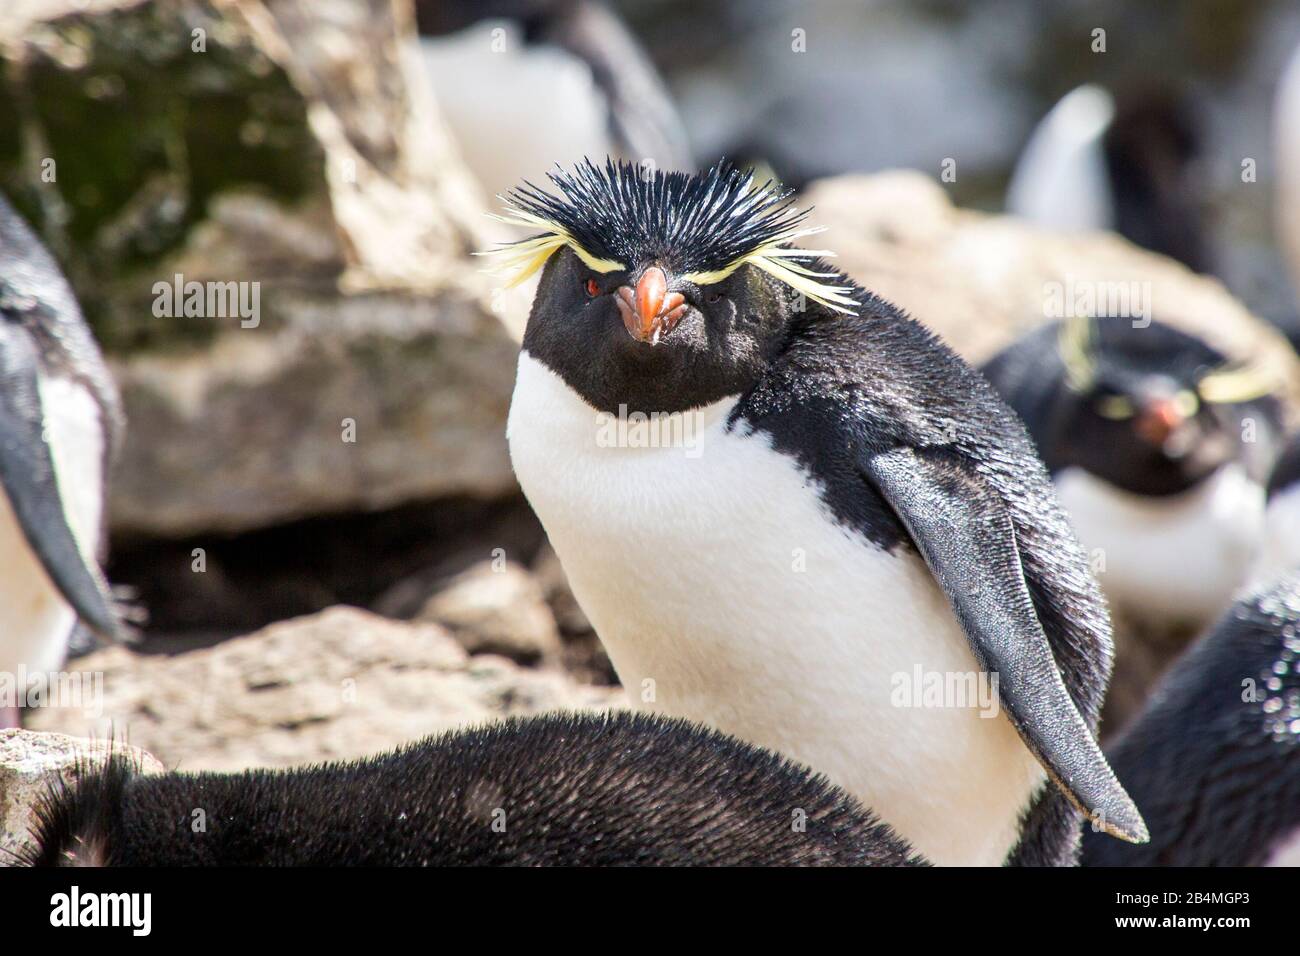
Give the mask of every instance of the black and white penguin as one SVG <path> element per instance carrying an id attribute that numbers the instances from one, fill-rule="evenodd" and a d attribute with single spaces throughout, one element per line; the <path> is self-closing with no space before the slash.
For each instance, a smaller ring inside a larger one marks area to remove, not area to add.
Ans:
<path id="1" fill-rule="evenodd" d="M 106 481 L 122 428 L 119 398 L 73 293 L 52 257 L 5 199 L 0 196 L 0 489 L 0 655 L 0 674 L 50 672 L 60 667 L 78 622 L 104 637 L 119 630 L 114 604 L 97 561 L 105 541 Z M 0 708 L 0 726 L 17 725 L 17 712 Z"/>
<path id="2" fill-rule="evenodd" d="M 1066 319 L 1037 328 L 989 360 L 981 370 L 1025 422 L 1084 547 L 1095 552 L 1100 581 L 1114 607 L 1135 621 L 1201 628 L 1217 618 L 1244 580 L 1264 533 L 1265 487 L 1281 433 L 1280 409 L 1268 377 L 1234 363 L 1200 339 L 1157 321 L 1141 326 L 1124 317 Z"/>
<path id="3" fill-rule="evenodd" d="M 587 155 L 617 155 L 636 163 L 651 162 L 664 169 L 693 167 L 682 123 L 663 80 L 637 40 L 613 11 L 597 0 L 432 0 L 416 3 L 422 57 L 442 113 L 470 169 L 489 196 L 497 196 L 537 170 L 577 161 Z"/>
<path id="4" fill-rule="evenodd" d="M 776 755 L 687 722 L 623 713 L 608 715 L 548 715 L 444 734 L 375 758 L 295 770 L 139 775 L 122 756 L 66 785 L 58 783 L 38 813 L 36 839 L 24 862 L 34 865 L 185 866 L 490 865 L 925 865 L 914 851 L 841 789 Z"/>
<path id="5" fill-rule="evenodd" d="M 1080 807 L 1124 839 L 1144 839 L 1142 821 L 1103 759 L 1092 735 L 1110 667 L 1110 630 L 1102 599 L 1022 426 L 981 377 L 920 325 L 789 242 L 812 233 L 786 194 L 730 167 L 646 177 L 632 165 L 609 162 L 552 174 L 557 195 L 525 185 L 508 197 L 514 220 L 539 232 L 502 250 L 516 284 L 540 268 L 542 275 L 525 334 L 507 428 L 516 473 L 633 702 L 646 709 L 698 720 L 826 772 L 938 864 L 1068 863 L 1077 848 Z M 987 709 L 974 704 L 980 688 L 993 690 Z M 952 692 L 933 696 L 935 680 Z"/>
<path id="6" fill-rule="evenodd" d="M 1086 866 L 1207 866 L 1300 865 L 1300 571 L 1293 572 L 1246 595 L 1174 665 L 1154 693 L 1147 708 L 1107 753 L 1150 825 L 1151 841 L 1143 846 L 1122 846 L 1097 834 L 1085 834 L 1083 861 Z"/>
<path id="7" fill-rule="evenodd" d="M 1006 212 L 1045 227 L 1065 231 L 1113 230 L 1140 246 L 1176 258 L 1198 272 L 1209 271 L 1211 264 L 1203 199 L 1207 192 L 1200 160 L 1202 134 L 1195 116 L 1181 97 L 1165 90 L 1149 90 L 1117 98 L 1102 87 L 1091 84 L 1078 87 L 1061 99 L 1037 126 L 1015 166 L 1007 192 Z"/>

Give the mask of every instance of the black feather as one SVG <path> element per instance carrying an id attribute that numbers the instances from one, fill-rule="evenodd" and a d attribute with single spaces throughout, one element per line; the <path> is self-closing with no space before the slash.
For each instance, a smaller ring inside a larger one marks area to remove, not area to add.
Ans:
<path id="1" fill-rule="evenodd" d="M 648 170 L 631 163 L 607 159 L 602 167 L 585 158 L 570 174 L 558 169 L 547 175 L 562 193 L 558 196 L 526 183 L 503 198 L 512 206 L 560 226 L 590 255 L 623 263 L 628 269 L 652 260 L 680 274 L 721 270 L 741 257 L 801 226 L 811 209 L 796 210 L 790 192 L 770 180 L 756 188 L 753 175 L 724 161 L 699 174 Z"/>
<path id="2" fill-rule="evenodd" d="M 925 865 L 911 847 L 846 793 L 804 767 L 701 726 L 640 714 L 607 715 L 556 714 L 452 732 L 364 760 L 288 770 L 256 770 L 239 773 L 142 775 L 122 753 L 98 770 L 80 770 L 76 783 L 57 782 L 37 812 L 36 845 L 23 859 L 32 865 L 101 864 L 118 866 L 243 865 Z"/>

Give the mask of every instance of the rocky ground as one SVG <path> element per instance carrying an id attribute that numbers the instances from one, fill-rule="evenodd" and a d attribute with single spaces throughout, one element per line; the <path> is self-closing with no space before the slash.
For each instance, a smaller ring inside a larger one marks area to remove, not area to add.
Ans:
<path id="1" fill-rule="evenodd" d="M 469 653 L 449 630 L 431 621 L 396 621 L 342 605 L 317 614 L 278 623 L 254 633 L 178 654 L 146 654 L 115 646 L 84 657 L 76 666 L 104 674 L 103 713 L 46 707 L 31 714 L 30 728 L 103 738 L 116 729 L 171 768 L 190 770 L 232 770 L 255 766 L 280 766 L 365 756 L 432 733 L 507 716 L 561 709 L 601 709 L 621 705 L 618 688 L 583 684 L 556 667 L 524 667 L 495 653 Z M 487 606 L 459 602 L 455 612 L 472 615 Z M 476 619 L 480 623 L 504 609 L 498 605 Z M 517 616 L 526 603 L 508 609 Z"/>

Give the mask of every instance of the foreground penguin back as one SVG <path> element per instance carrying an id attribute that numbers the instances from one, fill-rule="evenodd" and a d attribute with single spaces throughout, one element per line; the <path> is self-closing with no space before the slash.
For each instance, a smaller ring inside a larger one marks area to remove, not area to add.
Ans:
<path id="1" fill-rule="evenodd" d="M 1107 755 L 1145 816 L 1152 840 L 1144 846 L 1124 845 L 1094 833 L 1085 834 L 1084 865 L 1134 865 L 1225 866 L 1300 863 L 1300 571 L 1291 574 L 1244 597 L 1170 671 L 1144 711 Z"/>
<path id="2" fill-rule="evenodd" d="M 434 737 L 382 756 L 304 769 L 141 776 L 121 756 L 70 787 L 58 785 L 41 808 L 32 865 L 220 865 L 923 865 L 910 848 L 849 796 L 812 773 L 773 754 L 685 722 L 623 713 L 606 716 L 564 714 L 524 719 Z"/>

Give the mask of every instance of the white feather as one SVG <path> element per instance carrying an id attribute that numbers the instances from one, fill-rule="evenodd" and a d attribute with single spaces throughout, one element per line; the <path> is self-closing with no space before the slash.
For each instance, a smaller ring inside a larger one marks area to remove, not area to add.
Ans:
<path id="1" fill-rule="evenodd" d="M 1300 828 L 1286 835 L 1270 853 L 1263 865 L 1269 867 L 1300 867 Z"/>
<path id="2" fill-rule="evenodd" d="M 518 26 L 506 20 L 489 20 L 444 38 L 421 38 L 420 43 L 423 61 L 441 112 L 474 176 L 483 186 L 486 197 L 495 197 L 527 180 L 540 183 L 556 164 L 567 167 L 587 156 L 597 159 L 620 153 L 611 136 L 608 98 L 596 84 L 588 63 L 557 46 L 526 46 Z"/>
<path id="3" fill-rule="evenodd" d="M 8 498 L 0 490 L 0 672 L 14 673 L 20 665 L 30 672 L 55 670 L 61 666 L 75 619 L 74 612 L 54 586 L 20 528 Z M 83 553 L 93 563 L 100 533 L 103 496 L 102 454 L 104 448 L 100 409 L 85 386 L 64 377 L 41 377 L 40 394 L 65 515 Z"/>
<path id="4" fill-rule="evenodd" d="M 821 502 L 811 478 L 760 435 L 743 436 L 724 430 L 729 400 L 699 412 L 698 449 L 602 447 L 596 413 L 554 373 L 525 352 L 521 355 L 507 431 L 515 470 L 565 568 L 576 597 L 594 624 L 635 706 L 698 720 L 805 762 L 850 790 L 937 864 L 1000 864 L 1017 840 L 1019 815 L 1042 785 L 1045 776 L 1004 715 L 983 718 L 972 708 L 927 709 L 892 706 L 892 680 L 919 665 L 927 672 L 975 672 L 978 666 L 943 595 L 919 557 L 886 553 L 837 523 Z"/>
<path id="5" fill-rule="evenodd" d="M 1068 513 L 1083 546 L 1095 554 L 1094 568 L 1110 602 L 1136 618 L 1159 622 L 1208 623 L 1230 604 L 1234 592 L 1244 580 L 1263 538 L 1265 492 L 1261 486 L 1249 478 L 1239 464 L 1225 466 L 1186 493 L 1163 497 L 1140 496 L 1120 489 L 1081 469 L 1069 467 L 1056 476 L 1057 495 Z"/>
<path id="6" fill-rule="evenodd" d="M 1075 89 L 1059 101 L 1037 127 L 1016 165 L 1008 190 L 1006 208 L 1009 213 L 1046 227 L 1066 231 L 1103 230 L 1113 228 L 1113 197 L 1103 151 L 1103 138 L 1115 112 L 1113 97 L 1099 86 L 1085 85 Z"/>
<path id="7" fill-rule="evenodd" d="M 1263 540 L 1250 575 L 1252 581 L 1262 583 L 1274 580 L 1300 567 L 1300 484 L 1294 484 L 1276 492 L 1268 502 L 1265 514 Z"/>

